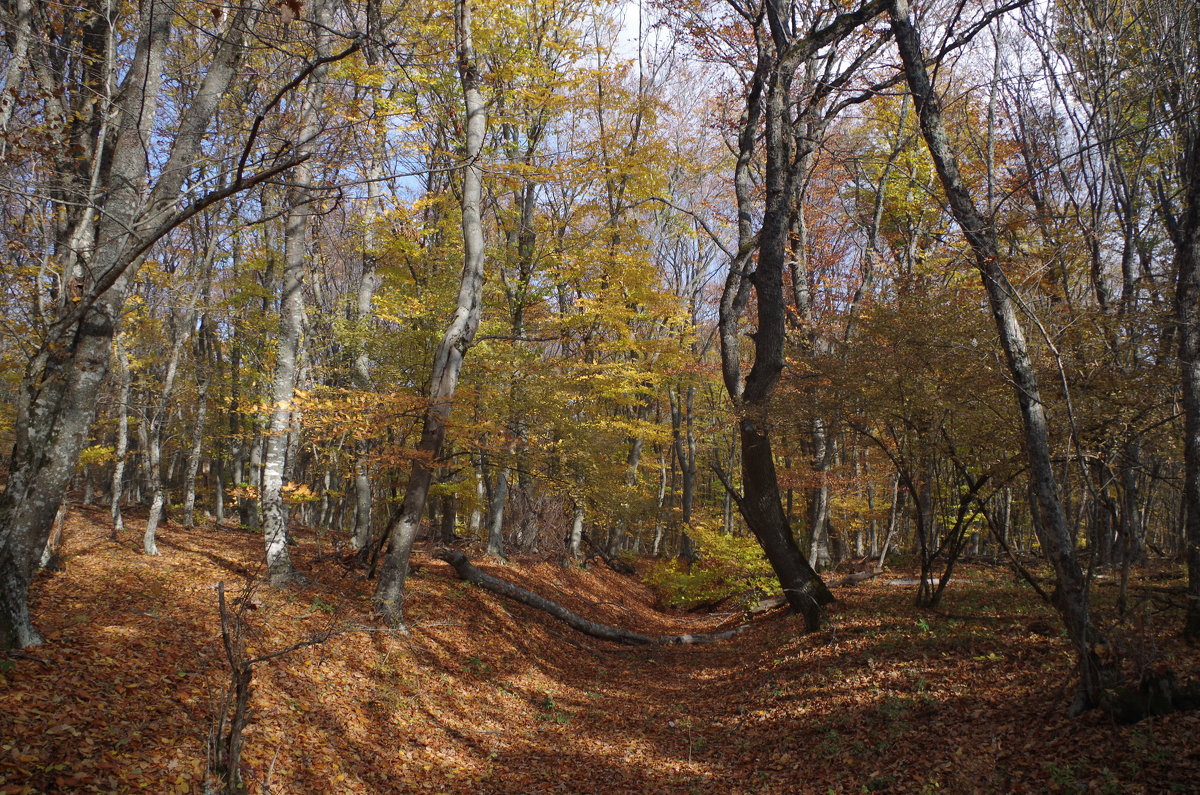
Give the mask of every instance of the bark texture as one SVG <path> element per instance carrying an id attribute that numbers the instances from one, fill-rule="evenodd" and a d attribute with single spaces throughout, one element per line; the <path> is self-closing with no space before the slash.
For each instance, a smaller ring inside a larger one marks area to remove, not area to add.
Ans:
<path id="1" fill-rule="evenodd" d="M 168 3 L 147 4 L 128 68 L 115 92 L 108 92 L 104 56 L 92 54 L 100 68 L 79 91 L 64 92 L 45 69 L 33 70 L 52 103 L 63 93 L 86 97 L 88 115 L 99 111 L 112 132 L 100 136 L 82 133 L 83 149 L 64 144 L 63 156 L 77 159 L 62 169 L 65 193 L 77 207 L 80 195 L 89 200 L 59 237 L 63 250 L 87 252 L 86 261 L 70 265 L 80 287 L 78 301 L 65 303 L 49 323 L 24 372 L 18 398 L 7 488 L 0 498 L 0 648 L 41 643 L 28 613 L 28 592 L 34 566 L 49 533 L 96 412 L 100 387 L 107 373 L 111 346 L 130 284 L 145 251 L 186 217 L 178 211 L 182 187 L 199 158 L 201 142 L 243 54 L 242 40 L 257 12 L 252 4 L 239 8 L 216 43 L 207 72 L 187 105 L 183 107 L 164 162 L 154 170 L 152 186 L 147 151 L 155 151 L 153 136 L 166 48 L 175 11 Z M 51 46 L 54 31 L 38 30 L 30 33 L 30 63 L 50 60 L 40 50 Z M 196 201 L 211 204 L 266 177 L 260 175 L 224 186 Z M 61 117 L 72 124 L 81 111 L 62 109 Z M 107 20 L 102 3 L 95 3 L 93 20 Z M 77 184 L 80 170 L 91 177 L 89 184 Z M 278 173 L 292 164 L 288 159 L 270 173 Z"/>
<path id="2" fill-rule="evenodd" d="M 394 627 L 402 625 L 404 587 L 408 574 L 412 545 L 416 538 L 427 499 L 436 459 L 440 454 L 464 356 L 474 338 L 480 319 L 485 266 L 482 218 L 483 178 L 482 150 L 487 126 L 486 110 L 472 39 L 472 8 L 468 0 L 457 0 L 455 6 L 458 66 L 465 102 L 465 138 L 461 222 L 464 244 L 464 260 L 455 312 L 435 352 L 430 389 L 430 404 L 425 413 L 422 431 L 401 506 L 389 522 L 387 533 L 390 545 L 383 563 L 375 595 L 376 604 L 387 623 Z"/>
<path id="3" fill-rule="evenodd" d="M 313 169 L 307 161 L 294 169 L 287 197 L 284 232 L 284 266 L 281 278 L 280 331 L 271 391 L 271 409 L 264 451 L 262 500 L 264 538 L 268 580 L 271 585 L 281 585 L 297 579 L 288 548 L 288 515 L 282 492 L 294 414 L 293 410 L 304 323 L 304 278 L 308 263 L 307 232 L 312 199 Z M 322 65 L 313 70 L 308 88 L 300 100 L 302 105 L 294 146 L 299 151 L 309 150 L 320 129 L 323 81 L 328 65 Z M 317 59 L 327 59 L 331 42 L 328 4 L 322 1 L 313 4 L 314 20 L 310 32 L 315 37 Z"/>
<path id="4" fill-rule="evenodd" d="M 784 366 L 786 323 L 783 277 L 788 258 L 789 228 L 801 185 L 797 177 L 809 154 L 794 147 L 792 81 L 799 67 L 819 51 L 838 42 L 883 10 L 883 2 L 871 2 L 803 35 L 792 29 L 793 19 L 775 3 L 765 4 L 766 32 L 756 23 L 757 66 L 751 78 L 741 125 L 734 182 L 738 208 L 738 251 L 731 264 L 720 303 L 719 326 L 723 381 L 737 411 L 741 449 L 743 493 L 735 496 L 743 517 L 761 545 L 793 610 L 802 614 L 809 631 L 819 628 L 821 607 L 835 599 L 799 548 L 783 508 L 771 440 L 770 403 Z M 739 322 L 754 292 L 758 327 L 752 335 L 754 351 L 751 369 L 742 379 Z M 753 228 L 757 190 L 752 170 L 762 124 L 762 154 L 765 159 L 765 204 L 757 236 Z"/>
<path id="5" fill-rule="evenodd" d="M 1095 648 L 1102 640 L 1090 622 L 1086 580 L 1077 559 L 1075 542 L 1062 507 L 1052 464 L 1046 415 L 1034 367 L 1029 354 L 1013 288 L 1002 269 L 995 232 L 977 208 L 961 176 L 957 160 L 944 127 L 940 102 L 931 84 L 919 35 L 912 21 L 907 0 L 894 0 L 889 9 L 891 24 L 920 121 L 921 130 L 953 214 L 969 242 L 988 297 L 1021 414 L 1024 445 L 1034 498 L 1031 505 L 1040 542 L 1055 572 L 1058 588 L 1055 602 L 1076 652 L 1081 685 L 1075 709 L 1098 706 L 1104 683 Z"/>

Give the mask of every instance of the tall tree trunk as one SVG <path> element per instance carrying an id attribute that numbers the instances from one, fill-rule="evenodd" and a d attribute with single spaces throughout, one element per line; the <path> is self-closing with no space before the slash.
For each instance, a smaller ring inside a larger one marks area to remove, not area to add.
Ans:
<path id="1" fill-rule="evenodd" d="M 278 586 L 297 579 L 288 548 L 287 513 L 282 494 L 291 426 L 295 420 L 294 401 L 304 322 L 304 279 L 308 258 L 308 219 L 312 211 L 311 201 L 313 169 L 307 160 L 295 167 L 287 193 L 284 220 L 284 264 L 281 280 L 280 332 L 271 389 L 271 411 L 265 443 L 262 495 L 267 576 L 271 585 Z M 323 81 L 327 68 L 315 68 L 307 91 L 299 98 L 302 105 L 294 147 L 298 151 L 309 150 L 320 129 Z M 328 55 L 331 45 L 328 4 L 322 0 L 312 4 L 315 17 L 311 31 L 316 43 L 316 56 L 322 59 Z"/>
<path id="2" fill-rule="evenodd" d="M 97 398 L 108 369 L 110 349 L 130 281 L 133 259 L 126 256 L 130 228 L 135 227 L 147 173 L 142 150 L 148 137 L 162 78 L 162 65 L 174 13 L 164 4 L 156 4 L 144 19 L 133 62 L 123 82 L 123 100 L 116 109 L 117 140 L 109 168 L 111 186 L 97 233 L 87 237 L 101 241 L 91 257 L 90 277 L 111 280 L 105 291 L 84 297 L 51 327 L 24 372 L 14 425 L 15 437 L 6 489 L 0 497 L 0 648 L 25 647 L 42 643 L 28 613 L 28 592 L 36 562 L 44 547 L 96 412 Z M 85 283 L 84 289 L 96 293 L 95 286 Z M 96 86 L 83 88 L 104 95 Z"/>
<path id="3" fill-rule="evenodd" d="M 1184 181 L 1184 201 L 1182 214 L 1172 226 L 1177 279 L 1175 301 L 1179 335 L 1179 354 L 1184 416 L 1184 454 L 1185 556 L 1189 573 L 1187 614 L 1185 624 L 1185 635 L 1200 639 L 1200 125 L 1193 124 L 1187 128 L 1181 170 Z"/>
<path id="4" fill-rule="evenodd" d="M 149 415 L 143 423 L 147 430 L 146 461 L 149 485 L 152 498 L 143 539 L 143 551 L 149 555 L 158 555 L 156 536 L 158 524 L 163 516 L 166 503 L 162 469 L 163 429 L 168 418 L 181 356 L 193 323 L 192 314 L 196 296 L 194 295 L 190 306 L 185 312 L 181 322 L 175 322 L 173 313 L 171 325 L 175 337 L 163 379 L 160 393 L 155 404 L 149 407 Z"/>
<path id="5" fill-rule="evenodd" d="M 483 187 L 482 149 L 487 126 L 486 111 L 472 40 L 472 7 L 469 0 L 455 0 L 455 19 L 458 66 L 465 102 L 465 136 L 461 220 L 464 245 L 464 261 L 455 313 L 436 351 L 432 370 L 430 400 L 417 449 L 420 455 L 414 458 L 401 507 L 389 523 L 388 533 L 390 544 L 375 595 L 380 611 L 390 626 L 401 626 L 403 618 L 403 597 L 411 553 L 427 498 L 436 459 L 441 451 L 464 356 L 474 338 L 480 320 L 485 259 L 481 210 Z"/>
<path id="6" fill-rule="evenodd" d="M 114 355 L 117 364 L 118 378 L 118 416 L 115 445 L 113 470 L 110 493 L 111 498 L 110 509 L 112 521 L 111 539 L 116 540 L 124 528 L 121 505 L 123 496 L 126 459 L 128 448 L 128 411 L 132 382 L 128 355 L 120 340 L 114 339 Z"/>
<path id="7" fill-rule="evenodd" d="M 979 212 L 959 172 L 958 162 L 945 131 L 939 99 L 933 91 L 918 33 L 911 20 L 908 0 L 893 0 L 889 9 L 892 30 L 902 59 L 909 88 L 914 99 L 924 137 L 953 214 L 970 243 L 989 301 L 1022 417 L 1023 440 L 1035 499 L 1031 503 L 1039 540 L 1055 572 L 1058 587 L 1056 604 L 1077 655 L 1080 686 L 1074 712 L 1098 705 L 1104 682 L 1095 646 L 1101 639 L 1090 621 L 1086 580 L 1078 562 L 1074 538 L 1067 524 L 1054 475 L 1044 405 L 1018 313 L 1014 289 L 1000 265 L 999 250 L 994 230 Z"/>
<path id="8" fill-rule="evenodd" d="M 882 2 L 871 2 L 801 36 L 792 31 L 793 18 L 775 3 L 764 4 L 767 32 L 756 26 L 757 66 L 751 78 L 739 134 L 734 184 L 738 210 L 738 250 L 732 257 L 718 312 L 723 381 L 738 414 L 738 433 L 741 445 L 743 493 L 736 498 L 743 517 L 762 547 L 792 608 L 803 615 L 809 631 L 819 627 L 821 607 L 834 599 L 800 549 L 784 512 L 771 442 L 770 403 L 784 365 L 786 319 L 782 277 L 788 259 L 789 225 L 801 186 L 796 173 L 804 166 L 806 152 L 795 151 L 792 124 L 792 82 L 799 66 L 880 13 Z M 750 371 L 742 378 L 739 324 L 754 287 L 758 327 L 752 335 L 754 353 Z M 760 121 L 765 130 L 762 147 L 765 158 L 765 202 L 756 245 L 752 219 L 758 214 L 755 197 L 757 190 L 751 168 L 759 138 Z M 757 249 L 757 263 L 752 263 L 753 250 Z"/>
<path id="9" fill-rule="evenodd" d="M 376 230 L 379 220 L 375 215 L 380 212 L 378 185 L 382 176 L 383 142 L 381 134 L 372 165 L 371 178 L 367 187 L 368 218 L 364 238 L 364 250 L 362 260 L 362 274 L 356 298 L 355 319 L 358 326 L 358 347 L 353 364 L 353 374 L 356 388 L 366 391 L 371 388 L 370 359 L 365 342 L 369 335 L 374 295 L 378 285 L 377 265 L 378 245 Z M 354 489 L 355 501 L 354 526 L 351 547 L 363 552 L 370 547 L 372 511 L 372 486 L 370 472 L 370 442 L 360 438 L 355 441 Z M 378 106 L 379 96 L 376 92 L 374 100 Z"/>
<path id="10" fill-rule="evenodd" d="M 107 373 L 111 345 L 129 286 L 145 251 L 181 220 L 171 210 L 178 204 L 184 182 L 196 163 L 202 139 L 231 80 L 242 53 L 242 38 L 257 12 L 244 6 L 233 14 L 224 37 L 216 44 L 212 62 L 189 104 L 180 107 L 179 121 L 166 160 L 155 169 L 153 187 L 149 187 L 149 159 L 166 50 L 174 12 L 170 3 L 150 3 L 114 105 L 96 104 L 111 122 L 113 144 L 84 164 L 96 185 L 105 187 L 103 214 L 89 207 L 68 240 L 96 241 L 82 274 L 80 301 L 63 306 L 25 370 L 18 403 L 8 485 L 0 500 L 0 647 L 26 646 L 42 642 L 29 618 L 27 598 L 32 573 L 94 417 L 99 391 Z M 101 68 L 100 84 L 70 88 L 89 101 L 106 97 L 107 70 Z M 210 194 L 211 203 L 255 182 L 238 182 L 225 194 Z M 75 196 L 97 195 L 90 189 L 71 193 Z M 108 20 L 103 8 L 97 8 L 96 19 Z"/>

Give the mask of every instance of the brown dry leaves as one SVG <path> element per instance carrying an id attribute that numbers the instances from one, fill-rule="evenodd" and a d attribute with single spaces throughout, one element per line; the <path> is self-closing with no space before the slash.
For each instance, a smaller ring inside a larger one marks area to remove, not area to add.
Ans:
<path id="1" fill-rule="evenodd" d="M 330 626 L 352 630 L 257 668 L 245 759 L 248 782 L 253 792 L 398 792 L 529 793 L 972 791 L 1200 791 L 1200 717 L 1183 713 L 1117 728 L 1100 715 L 1063 718 L 1069 654 L 1064 642 L 1028 630 L 1048 617 L 1008 576 L 972 570 L 973 582 L 951 586 L 946 610 L 965 619 L 913 611 L 908 590 L 887 586 L 885 578 L 843 590 L 827 631 L 800 637 L 794 619 L 773 613 L 731 643 L 695 648 L 628 649 L 593 641 L 526 607 L 507 603 L 455 579 L 448 566 L 420 555 L 408 605 L 411 636 L 382 632 L 369 615 L 371 584 L 331 559 L 313 534 L 301 532 L 297 563 L 313 580 L 304 587 L 260 591 L 262 605 L 250 614 L 252 655 L 282 648 Z M 66 569 L 37 581 L 33 609 L 48 643 L 17 659 L 0 658 L 0 792 L 202 792 L 208 727 L 226 675 L 219 645 L 214 586 L 221 579 L 234 593 L 259 566 L 260 538 L 226 529 L 163 530 L 161 559 L 109 542 L 102 512 L 78 511 L 69 519 Z M 603 568 L 583 572 L 533 563 L 488 569 L 597 620 L 654 633 L 711 631 L 739 618 L 662 613 L 647 589 Z M 1196 670 L 1197 654 L 1169 639 L 1174 626 L 1162 619 L 1153 643 L 1178 671 Z"/>

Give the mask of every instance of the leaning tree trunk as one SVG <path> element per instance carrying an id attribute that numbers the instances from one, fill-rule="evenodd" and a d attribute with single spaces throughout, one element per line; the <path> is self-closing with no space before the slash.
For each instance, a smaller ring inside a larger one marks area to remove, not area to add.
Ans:
<path id="1" fill-rule="evenodd" d="M 1040 542 L 1056 574 L 1058 588 L 1056 604 L 1077 655 L 1080 686 L 1073 712 L 1098 705 L 1104 683 L 1096 647 L 1101 641 L 1089 618 L 1087 583 L 1077 559 L 1075 542 L 1064 513 L 1053 469 L 1044 405 L 1019 316 L 1014 289 L 1001 267 L 995 232 L 978 210 L 960 174 L 957 159 L 946 134 L 939 101 L 930 81 L 918 33 L 911 20 L 907 0 L 894 0 L 889 9 L 891 25 L 903 63 L 908 85 L 918 112 L 922 133 L 945 191 L 950 208 L 972 248 L 995 321 L 1022 418 L 1023 438 L 1032 480 L 1034 525 Z"/>
<path id="2" fill-rule="evenodd" d="M 142 149 L 155 109 L 172 14 L 164 4 L 146 18 L 139 37 L 136 54 L 123 83 L 124 99 L 116 109 L 117 138 L 109 168 L 111 187 L 95 239 L 100 241 L 90 260 L 92 278 L 112 277 L 107 289 L 92 299 L 82 297 L 77 308 L 67 307 L 61 319 L 53 325 L 24 372 L 14 425 L 15 437 L 6 489 L 0 499 L 0 648 L 25 647 L 42 643 L 28 613 L 28 593 L 33 571 L 46 542 L 95 415 L 99 390 L 107 373 L 110 349 L 129 282 L 132 260 L 126 261 L 124 250 L 141 203 L 146 171 Z"/>
<path id="3" fill-rule="evenodd" d="M 472 7 L 468 0 L 456 0 L 455 13 L 458 65 L 465 102 L 465 137 L 461 219 L 464 247 L 464 262 L 455 312 L 435 354 L 431 377 L 430 404 L 425 413 L 423 426 L 401 507 L 389 523 L 388 532 L 390 546 L 382 568 L 374 599 L 389 626 L 401 626 L 403 618 L 402 600 L 412 547 L 424 511 L 436 458 L 440 454 L 464 356 L 474 338 L 480 320 L 484 271 L 484 242 L 481 211 L 483 184 L 482 148 L 486 131 L 486 109 L 472 41 Z"/>
<path id="4" fill-rule="evenodd" d="M 28 616 L 28 592 L 33 570 L 96 413 L 97 399 L 108 369 L 110 350 L 129 286 L 145 251 L 187 216 L 174 213 L 184 182 L 196 163 L 203 137 L 231 80 L 242 53 L 242 38 L 258 12 L 253 6 L 243 6 L 233 14 L 204 77 L 189 103 L 179 107 L 179 119 L 165 162 L 156 168 L 152 188 L 146 150 L 151 144 L 167 44 L 174 11 L 170 4 L 152 3 L 113 105 L 101 109 L 111 115 L 112 145 L 91 157 L 105 195 L 103 213 L 87 212 L 70 238 L 97 241 L 84 270 L 79 301 L 63 307 L 58 319 L 52 322 L 25 371 L 18 401 L 7 488 L 0 498 L 0 648 L 31 645 L 42 642 Z M 197 200 L 209 205 L 280 172 L 295 162 L 290 157 L 262 173 L 228 184 Z M 78 92 L 90 102 L 107 94 L 95 86 L 85 86 Z"/>
<path id="5" fill-rule="evenodd" d="M 783 274 L 787 259 L 789 222 L 803 183 L 796 177 L 806 162 L 805 152 L 793 151 L 792 116 L 793 79 L 802 64 L 843 39 L 882 10 L 881 2 L 870 2 L 855 11 L 841 14 L 827 25 L 800 36 L 791 29 L 792 21 L 774 4 L 767 4 L 766 15 L 770 33 L 756 31 L 757 67 L 751 79 L 739 135 L 734 185 L 737 200 L 739 249 L 732 258 L 720 304 L 719 325 L 723 381 L 738 413 L 738 432 L 741 444 L 743 494 L 735 496 L 741 513 L 767 557 L 793 610 L 802 614 L 809 631 L 819 628 L 821 607 L 834 599 L 798 546 L 782 505 L 771 441 L 770 404 L 783 369 L 786 329 Z M 753 362 L 743 381 L 738 326 L 750 299 L 751 285 L 755 294 L 758 326 L 752 337 L 754 347 Z M 751 168 L 759 138 L 760 121 L 763 128 L 765 206 L 756 241 L 752 226 L 758 189 Z M 752 266 L 752 253 L 757 249 L 757 263 Z M 731 483 L 725 487 L 734 496 Z"/>

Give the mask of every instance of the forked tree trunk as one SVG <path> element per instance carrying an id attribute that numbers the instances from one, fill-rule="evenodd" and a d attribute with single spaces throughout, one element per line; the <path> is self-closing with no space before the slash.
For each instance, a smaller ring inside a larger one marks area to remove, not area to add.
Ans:
<path id="1" fill-rule="evenodd" d="M 482 149 L 487 126 L 486 111 L 472 40 L 472 7 L 469 0 L 455 0 L 455 20 L 458 66 L 465 102 L 465 136 L 461 220 L 464 245 L 464 262 L 455 312 L 435 354 L 431 377 L 430 404 L 425 413 L 422 431 L 401 506 L 389 523 L 388 534 L 390 545 L 382 567 L 375 597 L 380 612 L 391 627 L 401 626 L 403 619 L 403 598 L 412 546 L 416 538 L 431 483 L 435 460 L 441 451 L 464 356 L 474 338 L 480 320 L 484 270 L 484 241 L 481 212 L 483 180 Z"/>
<path id="2" fill-rule="evenodd" d="M 804 152 L 793 152 L 792 82 L 800 65 L 820 51 L 845 39 L 851 32 L 880 13 L 882 2 L 870 2 L 853 12 L 842 14 L 825 26 L 800 35 L 791 29 L 793 20 L 774 3 L 765 4 L 767 31 L 756 30 L 757 61 L 741 122 L 734 185 L 737 199 L 739 250 L 732 258 L 720 304 L 719 323 L 723 381 L 739 416 L 738 431 L 741 444 L 743 493 L 736 498 L 743 517 L 762 547 L 793 610 L 802 614 L 809 631 L 819 628 L 821 608 L 834 598 L 799 548 L 783 508 L 771 442 L 770 403 L 783 369 L 786 328 L 783 277 L 788 251 L 790 218 L 801 186 L 796 173 L 805 163 Z M 758 326 L 752 336 L 754 347 L 753 362 L 743 381 L 739 324 L 750 299 L 751 286 L 755 295 Z M 756 244 L 752 221 L 757 214 L 757 186 L 751 170 L 762 124 L 763 138 L 765 204 Z M 750 261 L 755 247 L 758 255 L 756 265 Z M 732 484 L 725 484 L 732 497 Z"/>

